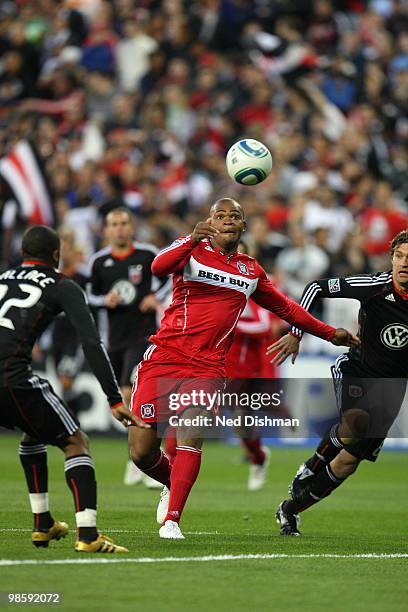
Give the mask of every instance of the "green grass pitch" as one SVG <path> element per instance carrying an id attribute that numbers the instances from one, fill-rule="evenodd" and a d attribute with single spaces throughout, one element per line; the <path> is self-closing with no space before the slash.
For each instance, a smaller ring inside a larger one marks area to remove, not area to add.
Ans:
<path id="1" fill-rule="evenodd" d="M 61 605 L 47 605 L 48 609 L 88 611 L 173 611 L 264 610 L 401 611 L 407 609 L 408 585 L 408 485 L 407 480 L 408 454 L 384 451 L 375 465 L 365 462 L 351 479 L 329 498 L 303 515 L 302 538 L 282 538 L 274 519 L 275 508 L 286 492 L 289 479 L 309 451 L 272 448 L 269 482 L 262 492 L 249 493 L 246 489 L 247 465 L 241 462 L 241 449 L 210 442 L 204 449 L 202 470 L 188 503 L 182 523 L 186 541 L 163 541 L 159 539 L 155 511 L 159 492 L 146 490 L 142 485 L 130 488 L 121 485 L 126 457 L 126 441 L 120 439 L 92 438 L 91 449 L 95 460 L 99 492 L 98 520 L 100 529 L 128 547 L 131 552 L 123 556 L 79 555 L 73 551 L 74 531 L 62 542 L 51 542 L 49 549 L 35 549 L 30 542 L 31 517 L 22 473 L 17 456 L 18 436 L 0 436 L 0 524 L 1 560 L 61 560 L 61 564 L 0 565 L 1 608 L 7 592 L 60 592 L 64 598 Z M 50 506 L 55 516 L 74 525 L 72 499 L 64 481 L 62 452 L 49 448 Z M 99 560 L 103 558 L 121 562 L 102 564 L 79 564 L 78 560 Z M 243 555 L 242 559 L 198 560 L 208 556 Z M 279 555 L 275 558 L 244 558 L 252 554 Z M 383 558 L 357 558 L 362 554 L 385 554 Z M 155 562 L 124 562 L 151 557 Z M 25 609 L 26 605 L 13 605 L 8 609 Z M 166 557 L 187 559 L 158 561 Z M 324 557 L 325 553 L 344 557 Z"/>

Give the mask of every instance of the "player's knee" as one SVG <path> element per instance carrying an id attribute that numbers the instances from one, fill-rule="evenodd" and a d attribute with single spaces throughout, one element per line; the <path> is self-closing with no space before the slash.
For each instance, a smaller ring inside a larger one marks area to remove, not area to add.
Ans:
<path id="1" fill-rule="evenodd" d="M 147 466 L 151 466 L 152 459 L 157 455 L 157 451 L 160 447 L 160 438 L 158 438 L 154 429 L 140 429 L 136 427 L 129 427 L 128 432 L 129 458 L 141 469 Z"/>
<path id="2" fill-rule="evenodd" d="M 28 434 L 27 433 L 23 433 L 21 440 L 21 443 L 27 445 L 34 445 L 39 443 L 38 439 L 34 438 Z"/>
<path id="3" fill-rule="evenodd" d="M 153 447 L 154 445 L 150 444 L 146 440 L 138 438 L 134 440 L 129 439 L 129 456 L 135 465 L 142 469 L 146 465 L 149 463 L 150 457 L 154 451 Z"/>
<path id="4" fill-rule="evenodd" d="M 208 411 L 205 407 L 190 407 L 185 410 L 178 418 L 176 433 L 177 440 L 177 444 L 180 445 L 192 446 L 196 448 L 201 448 L 202 440 L 208 436 L 208 434 L 211 430 L 213 423 L 212 413 Z"/>
<path id="5" fill-rule="evenodd" d="M 359 439 L 367 437 L 370 426 L 370 418 L 367 412 L 361 409 L 351 409 L 344 413 L 342 422 L 339 428 L 339 433 L 342 439 L 345 438 Z"/>
<path id="6" fill-rule="evenodd" d="M 78 455 L 89 454 L 89 441 L 88 437 L 82 430 L 78 429 L 75 433 L 70 436 L 64 441 L 60 445 L 62 449 L 67 456 L 73 456 Z"/>
<path id="7" fill-rule="evenodd" d="M 359 464 L 359 459 L 355 457 L 346 451 L 342 450 L 332 462 L 331 465 L 334 474 L 340 478 L 345 478 L 349 476 L 355 472 Z"/>
<path id="8" fill-rule="evenodd" d="M 134 464 L 138 467 L 142 469 L 151 465 L 152 450 L 147 451 L 142 447 L 137 445 L 133 445 L 129 447 L 129 454 L 130 458 Z"/>
<path id="9" fill-rule="evenodd" d="M 84 450 L 84 451 L 89 452 L 89 439 L 86 433 L 79 429 L 78 431 L 78 435 L 79 441 L 82 446 Z"/>
<path id="10" fill-rule="evenodd" d="M 131 460 L 135 465 L 139 466 L 139 465 L 143 459 L 143 455 L 142 454 L 138 448 L 132 445 L 129 449 L 129 456 Z"/>

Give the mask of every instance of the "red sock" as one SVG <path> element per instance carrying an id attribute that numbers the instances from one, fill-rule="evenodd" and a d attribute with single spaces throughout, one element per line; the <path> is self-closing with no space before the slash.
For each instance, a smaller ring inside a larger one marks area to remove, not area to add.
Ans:
<path id="1" fill-rule="evenodd" d="M 166 432 L 165 445 L 165 452 L 168 458 L 171 466 L 173 465 L 176 455 L 177 440 L 176 437 L 176 427 L 168 427 Z"/>
<path id="2" fill-rule="evenodd" d="M 264 452 L 261 447 L 261 440 L 258 436 L 258 438 L 252 439 L 247 438 L 242 440 L 243 445 L 245 446 L 248 452 L 251 462 L 252 463 L 258 465 L 263 465 L 265 460 L 266 456 Z"/>
<path id="3" fill-rule="evenodd" d="M 179 522 L 186 502 L 191 489 L 199 473 L 201 462 L 201 450 L 186 446 L 176 447 L 176 457 L 173 464 L 171 472 L 171 478 L 170 495 L 168 511 L 163 523 L 168 520 Z"/>
<path id="4" fill-rule="evenodd" d="M 170 488 L 170 482 L 171 466 L 167 457 L 160 449 L 151 467 L 147 468 L 143 468 L 142 471 L 155 480 Z"/>

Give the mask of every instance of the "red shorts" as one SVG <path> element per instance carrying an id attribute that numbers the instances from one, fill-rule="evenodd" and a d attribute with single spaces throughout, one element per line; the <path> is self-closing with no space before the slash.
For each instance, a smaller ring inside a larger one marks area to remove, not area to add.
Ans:
<path id="1" fill-rule="evenodd" d="M 199 364 L 188 361 L 180 361 L 180 355 L 152 344 L 146 351 L 141 362 L 138 364 L 132 391 L 130 406 L 133 413 L 147 423 L 153 423 L 167 421 L 173 415 L 179 414 L 192 405 L 206 406 L 208 410 L 216 411 L 217 405 L 215 394 L 224 389 L 224 371 L 219 367 L 212 367 L 207 364 Z M 189 402 L 189 397 L 198 400 Z M 206 394 L 212 395 L 210 400 Z"/>

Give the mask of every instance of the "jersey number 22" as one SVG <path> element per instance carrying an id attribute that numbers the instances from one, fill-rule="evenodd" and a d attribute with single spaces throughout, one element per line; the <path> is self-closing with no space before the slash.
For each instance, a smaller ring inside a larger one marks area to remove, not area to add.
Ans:
<path id="1" fill-rule="evenodd" d="M 9 298 L 0 306 L 0 326 L 11 330 L 15 330 L 15 327 L 11 319 L 4 317 L 11 307 L 24 308 L 29 308 L 35 305 L 41 297 L 42 293 L 41 289 L 32 285 L 22 283 L 17 286 L 22 292 L 28 294 L 27 297 L 21 298 Z M 9 289 L 8 285 L 0 284 L 0 303 L 6 295 Z"/>

